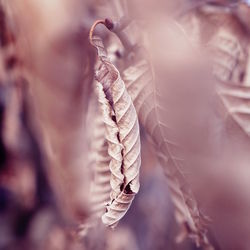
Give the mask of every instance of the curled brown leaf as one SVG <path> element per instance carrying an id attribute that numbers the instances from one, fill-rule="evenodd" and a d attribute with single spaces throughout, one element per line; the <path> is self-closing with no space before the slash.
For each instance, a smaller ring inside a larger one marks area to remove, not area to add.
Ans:
<path id="1" fill-rule="evenodd" d="M 99 100 L 102 105 L 104 122 L 105 122 L 107 130 L 107 138 L 109 146 L 109 153 L 111 157 L 110 169 L 111 171 L 111 184 L 112 190 L 110 203 L 107 207 L 107 212 L 102 216 L 103 223 L 109 226 L 114 227 L 125 214 L 139 189 L 139 170 L 141 162 L 140 147 L 140 137 L 139 126 L 136 111 L 123 81 L 120 76 L 119 72 L 107 57 L 104 47 L 100 38 L 92 36 L 91 32 L 91 42 L 97 50 L 98 55 L 101 64 L 99 69 L 96 73 L 96 79 L 102 85 L 99 88 Z"/>

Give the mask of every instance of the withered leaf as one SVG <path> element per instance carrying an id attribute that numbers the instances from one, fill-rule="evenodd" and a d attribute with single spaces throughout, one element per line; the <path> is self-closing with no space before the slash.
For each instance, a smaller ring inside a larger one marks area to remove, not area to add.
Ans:
<path id="1" fill-rule="evenodd" d="M 246 135 L 249 136 L 250 134 L 250 88 L 247 86 L 243 86 L 227 83 L 222 83 L 217 86 L 217 92 L 224 105 L 226 109 L 227 115 L 233 119 L 239 126 Z"/>
<path id="2" fill-rule="evenodd" d="M 247 13 L 249 12 L 249 7 L 243 3 L 238 2 L 235 6 L 235 8 L 231 8 L 226 5 L 221 4 L 219 0 L 217 4 L 212 4 L 209 2 L 205 2 L 188 12 L 179 20 L 187 33 L 190 40 L 200 45 L 205 45 L 204 49 L 208 46 L 213 62 L 213 67 L 214 75 L 221 81 L 244 82 L 246 74 L 246 66 L 248 58 L 247 48 L 249 43 L 248 32 L 246 32 L 248 29 Z"/>
<path id="3" fill-rule="evenodd" d="M 111 157 L 110 169 L 111 171 L 111 185 L 112 189 L 111 196 L 111 200 L 107 208 L 107 212 L 102 216 L 103 223 L 109 226 L 114 227 L 125 214 L 139 189 L 139 169 L 141 164 L 140 145 L 140 137 L 139 126 L 136 112 L 131 99 L 122 80 L 118 71 L 115 67 L 109 60 L 101 40 L 97 36 L 92 39 L 92 44 L 96 47 L 101 64 L 99 69 L 96 73 L 96 79 L 102 86 L 102 88 L 99 87 L 99 100 L 102 105 L 104 122 L 105 122 L 107 130 L 107 138 L 109 146 L 108 152 Z"/>
<path id="4" fill-rule="evenodd" d="M 222 101 L 228 114 L 239 126 L 245 134 L 249 135 L 248 122 L 248 115 L 249 111 L 248 104 L 248 87 L 242 87 L 247 84 L 246 81 L 248 73 L 247 70 L 247 65 L 249 58 L 248 53 L 249 37 L 246 31 L 247 30 L 246 21 L 244 13 L 249 11 L 249 7 L 248 7 L 242 3 L 236 6 L 235 12 L 231 9 L 225 12 L 219 6 L 215 6 L 211 9 L 206 8 L 206 4 L 201 11 L 201 15 L 196 15 L 195 12 L 191 13 L 192 18 L 196 17 L 197 22 L 200 26 L 199 34 L 200 40 L 205 44 L 209 51 L 212 62 L 213 73 L 218 82 L 216 91 L 219 97 Z M 215 19 L 218 25 L 215 25 Z M 185 27 L 185 23 L 181 24 Z"/>
<path id="5" fill-rule="evenodd" d="M 242 46 L 237 37 L 233 34 L 225 30 L 218 32 L 209 43 L 209 47 L 211 48 L 212 52 L 212 59 L 214 63 L 213 66 L 214 75 L 220 80 L 225 82 L 229 81 L 237 83 L 238 82 L 243 82 L 246 74 L 246 70 L 247 58 L 246 48 L 242 47 Z"/>
<path id="6" fill-rule="evenodd" d="M 90 136 L 89 141 L 90 145 L 89 154 L 89 167 L 93 173 L 93 178 L 91 183 L 90 192 L 90 216 L 85 223 L 79 225 L 78 230 L 78 236 L 81 237 L 86 236 L 90 231 L 88 230 L 97 226 L 102 216 L 105 212 L 106 206 L 110 200 L 110 193 L 111 189 L 110 184 L 110 179 L 111 175 L 109 166 L 111 158 L 108 152 L 108 143 L 106 139 L 106 132 L 105 125 L 99 105 L 97 102 L 97 97 L 98 93 L 93 93 L 91 100 L 92 102 L 89 109 L 88 113 L 88 118 L 87 122 L 91 121 L 92 125 L 89 132 Z"/>
<path id="7" fill-rule="evenodd" d="M 110 157 L 108 153 L 108 144 L 105 135 L 105 125 L 103 121 L 102 116 L 98 115 L 96 117 L 94 132 L 94 137 L 91 139 L 93 140 L 91 154 L 92 162 L 91 160 L 92 169 L 94 169 L 94 180 L 92 184 L 91 193 L 92 212 L 97 216 L 95 217 L 101 217 L 105 211 L 105 205 L 109 202 L 110 196 L 110 168 L 109 170 Z"/>
<path id="8" fill-rule="evenodd" d="M 174 129 L 168 126 L 168 125 L 161 114 L 162 107 L 160 101 L 160 95 L 157 91 L 153 77 L 153 73 L 150 63 L 146 60 L 140 59 L 126 69 L 123 73 L 123 78 L 127 87 L 128 91 L 132 98 L 137 111 L 140 123 L 143 125 L 150 136 L 156 148 L 161 163 L 168 181 L 169 188 L 175 208 L 175 214 L 177 222 L 181 224 L 183 228 L 187 229 L 186 233 L 196 241 L 197 245 L 201 245 L 209 247 L 211 246 L 206 236 L 205 217 L 200 212 L 197 203 L 185 178 L 181 170 L 183 167 L 184 163 L 179 153 L 179 147 L 174 138 Z"/>

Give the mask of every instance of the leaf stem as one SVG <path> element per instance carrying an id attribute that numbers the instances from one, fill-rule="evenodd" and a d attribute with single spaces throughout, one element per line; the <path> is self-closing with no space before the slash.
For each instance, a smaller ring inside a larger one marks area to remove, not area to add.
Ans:
<path id="1" fill-rule="evenodd" d="M 117 22 L 114 22 L 110 19 L 108 18 L 104 19 L 100 19 L 96 21 L 95 21 L 90 30 L 89 35 L 89 40 L 91 44 L 91 45 L 95 46 L 93 42 L 93 34 L 95 29 L 98 24 L 103 24 L 106 28 L 112 32 L 118 37 L 121 42 L 123 46 L 126 51 L 130 52 L 133 48 L 134 47 L 131 42 L 127 35 L 123 31 L 125 27 L 129 25 L 130 21 L 130 20 L 124 17 Z"/>
<path id="2" fill-rule="evenodd" d="M 89 40 L 91 45 L 95 47 L 95 44 L 93 42 L 93 34 L 95 29 L 98 24 L 102 24 L 106 26 L 105 21 L 104 19 L 98 19 L 100 20 L 96 20 L 93 25 L 92 25 L 90 30 L 89 33 Z"/>

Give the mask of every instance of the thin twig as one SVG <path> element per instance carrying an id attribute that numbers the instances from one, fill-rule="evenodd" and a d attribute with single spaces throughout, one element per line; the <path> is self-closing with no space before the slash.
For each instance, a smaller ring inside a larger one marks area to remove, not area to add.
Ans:
<path id="1" fill-rule="evenodd" d="M 109 26 L 109 30 L 113 32 L 118 37 L 126 51 L 130 51 L 133 50 L 133 46 L 134 47 L 130 40 L 124 31 L 125 28 L 129 25 L 131 21 L 125 17 L 122 17 L 119 21 L 115 22 L 109 19 L 105 19 L 105 21 Z"/>

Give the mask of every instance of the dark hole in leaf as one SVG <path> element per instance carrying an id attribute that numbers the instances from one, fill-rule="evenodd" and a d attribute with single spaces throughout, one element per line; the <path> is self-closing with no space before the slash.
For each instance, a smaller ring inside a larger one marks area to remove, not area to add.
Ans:
<path id="1" fill-rule="evenodd" d="M 123 183 L 120 187 L 120 191 L 123 191 L 124 185 Z"/>
<path id="2" fill-rule="evenodd" d="M 116 116 L 115 115 L 111 115 L 113 116 L 111 117 L 114 122 L 116 122 Z"/>
<path id="3" fill-rule="evenodd" d="M 133 194 L 133 192 L 130 187 L 130 182 L 125 188 L 125 193 L 128 194 Z"/>

